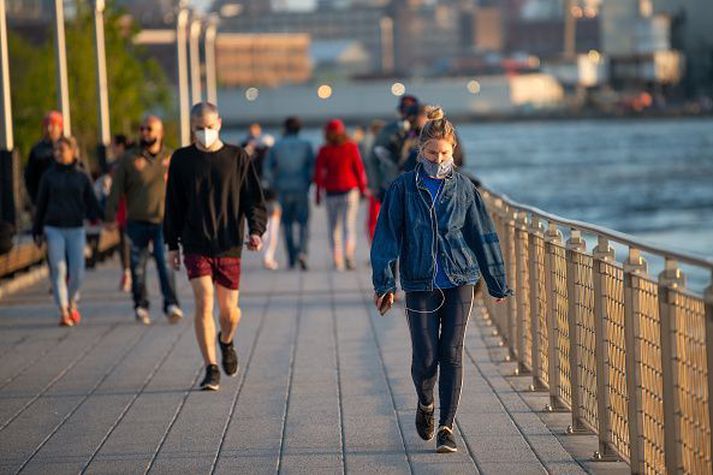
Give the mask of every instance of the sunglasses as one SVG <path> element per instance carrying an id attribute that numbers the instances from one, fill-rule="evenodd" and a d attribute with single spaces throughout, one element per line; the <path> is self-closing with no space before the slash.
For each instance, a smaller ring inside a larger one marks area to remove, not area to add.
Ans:
<path id="1" fill-rule="evenodd" d="M 152 130 L 153 130 L 151 126 L 143 126 L 143 125 L 139 127 L 140 132 L 144 132 L 144 131 L 148 132 L 152 132 Z"/>

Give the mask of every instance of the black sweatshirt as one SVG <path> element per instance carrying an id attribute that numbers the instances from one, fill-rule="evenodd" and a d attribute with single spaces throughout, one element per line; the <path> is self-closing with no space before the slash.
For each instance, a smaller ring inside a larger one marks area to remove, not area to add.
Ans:
<path id="1" fill-rule="evenodd" d="M 86 174 L 77 167 L 76 163 L 69 165 L 63 165 L 55 162 L 42 176 L 39 185 L 33 229 L 33 235 L 40 235 L 44 225 L 59 227 L 81 227 L 85 218 L 92 220 L 103 218 L 103 211 L 99 205 L 91 183 Z"/>
<path id="2" fill-rule="evenodd" d="M 53 142 L 47 139 L 42 139 L 33 146 L 30 153 L 28 162 L 24 172 L 24 177 L 27 190 L 33 205 L 37 202 L 40 181 L 45 172 L 52 167 L 55 162 L 54 157 Z"/>
<path id="3" fill-rule="evenodd" d="M 240 257 L 244 238 L 244 220 L 246 218 L 250 234 L 262 235 L 266 228 L 266 210 L 263 195 L 255 168 L 244 150 L 236 146 L 226 144 L 217 152 L 203 152 L 194 145 L 181 148 L 174 152 L 170 162 L 166 195 L 164 226 L 165 240 L 170 250 L 177 250 L 180 242 L 184 254 L 196 254 L 213 257 L 224 256 Z"/>

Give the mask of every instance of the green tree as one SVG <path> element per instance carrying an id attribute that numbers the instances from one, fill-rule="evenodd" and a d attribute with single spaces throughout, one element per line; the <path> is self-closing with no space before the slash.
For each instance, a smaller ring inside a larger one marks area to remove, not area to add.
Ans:
<path id="1" fill-rule="evenodd" d="M 167 111 L 171 111 L 171 98 L 166 78 L 156 61 L 146 58 L 145 54 L 131 42 L 136 28 L 127 28 L 124 14 L 110 4 L 105 13 L 105 29 L 111 133 L 133 133 L 144 114 L 151 111 L 165 116 Z M 13 112 L 18 148 L 26 157 L 32 144 L 40 137 L 40 120 L 46 111 L 56 107 L 55 63 L 54 58 L 54 32 L 49 32 L 47 41 L 38 46 L 33 46 L 16 35 L 11 35 L 10 47 Z M 76 17 L 66 23 L 66 37 L 72 131 L 83 149 L 83 156 L 93 158 L 98 140 L 98 124 L 93 10 L 88 2 L 79 2 Z"/>

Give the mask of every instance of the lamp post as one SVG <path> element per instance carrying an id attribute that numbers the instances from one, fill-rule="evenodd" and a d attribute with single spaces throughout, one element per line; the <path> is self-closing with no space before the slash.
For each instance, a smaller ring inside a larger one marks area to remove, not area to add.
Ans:
<path id="1" fill-rule="evenodd" d="M 57 73 L 56 77 L 57 83 L 58 106 L 63 118 L 63 131 L 65 136 L 71 135 L 71 123 L 68 84 L 68 79 L 66 53 L 64 15 L 63 0 L 54 0 L 55 12 L 55 32 L 56 36 L 55 47 L 55 54 L 57 66 Z"/>
<path id="2" fill-rule="evenodd" d="M 217 31 L 217 17 L 211 14 L 205 33 L 204 45 L 205 51 L 206 88 L 206 95 L 207 101 L 215 105 L 217 105 L 216 51 L 215 47 Z"/>
<path id="3" fill-rule="evenodd" d="M 15 221 L 15 183 L 13 169 L 13 153 L 14 143 L 9 75 L 9 59 L 5 12 L 6 8 L 5 0 L 0 0 L 0 220 L 11 223 L 14 227 Z"/>
<path id="4" fill-rule="evenodd" d="M 201 20 L 198 18 L 194 18 L 191 22 L 189 31 L 190 64 L 191 86 L 191 98 L 192 104 L 194 104 L 202 101 L 201 73 L 200 50 Z"/>
<path id="5" fill-rule="evenodd" d="M 95 24 L 95 38 L 97 86 L 98 108 L 99 136 L 99 143 L 97 148 L 99 164 L 103 172 L 107 172 L 107 148 L 111 142 L 108 96 L 108 87 L 106 63 L 105 38 L 104 29 L 104 20 L 105 0 L 96 0 L 94 16 Z"/>
<path id="6" fill-rule="evenodd" d="M 177 48 L 177 64 L 178 86 L 179 106 L 180 128 L 180 140 L 181 146 L 186 146 L 190 144 L 189 105 L 188 76 L 187 64 L 188 60 L 187 55 L 187 36 L 186 31 L 189 12 L 185 7 L 180 9 L 177 19 L 176 44 Z"/>

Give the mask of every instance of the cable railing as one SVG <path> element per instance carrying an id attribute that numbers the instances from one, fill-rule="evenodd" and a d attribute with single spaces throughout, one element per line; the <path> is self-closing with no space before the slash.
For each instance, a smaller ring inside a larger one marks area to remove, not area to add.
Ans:
<path id="1" fill-rule="evenodd" d="M 713 473 L 713 412 L 710 405 L 713 392 L 713 260 L 658 246 L 619 232 L 580 221 L 570 220 L 518 203 L 485 187 L 480 188 L 499 234 L 509 280 L 516 293 L 503 304 L 496 305 L 492 299 L 485 298 L 489 314 L 510 353 L 507 358 L 518 361 L 517 373 L 532 375 L 532 389 L 549 392 L 548 411 L 571 411 L 572 421 L 568 433 L 597 433 L 599 446 L 593 457 L 600 460 L 622 459 L 629 463 L 633 473 Z M 710 276 L 704 292 L 688 290 L 680 264 L 696 267 Z M 656 276 L 649 274 L 649 264 L 641 253 L 663 262 L 662 271 Z M 625 250 L 619 257 L 613 248 Z"/>

